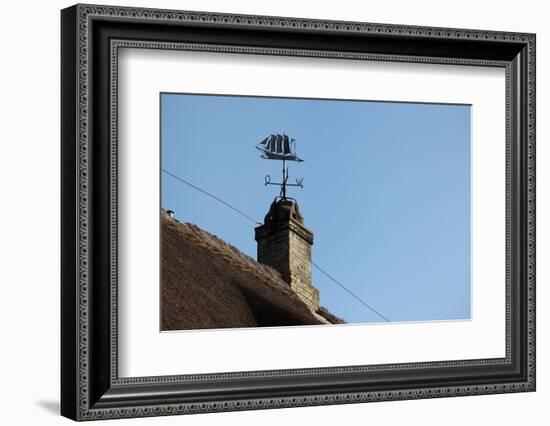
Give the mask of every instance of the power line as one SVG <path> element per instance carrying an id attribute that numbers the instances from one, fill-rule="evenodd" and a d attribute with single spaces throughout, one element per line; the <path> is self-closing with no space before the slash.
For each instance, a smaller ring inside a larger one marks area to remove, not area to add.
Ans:
<path id="1" fill-rule="evenodd" d="M 387 322 L 391 322 L 389 319 L 380 313 L 365 302 L 357 295 L 346 287 L 333 277 L 312 261 L 312 265 L 316 268 L 323 274 L 335 283 L 353 297 L 358 301 L 364 306 L 383 319 Z"/>
<path id="2" fill-rule="evenodd" d="M 177 180 L 225 205 L 226 206 L 245 217 L 255 224 L 262 225 L 257 220 L 227 202 L 184 179 L 164 169 L 160 169 L 165 173 L 169 175 Z M 340 287 L 371 311 L 387 322 L 391 322 L 389 319 L 373 308 L 356 294 L 350 290 L 312 261 L 312 265 L 316 268 L 323 274 Z"/>
<path id="3" fill-rule="evenodd" d="M 214 195 L 193 184 L 174 174 L 164 169 L 160 169 L 165 173 L 176 179 L 181 182 L 195 189 L 208 196 L 230 208 L 240 214 L 247 218 L 251 221 L 256 224 L 261 225 L 261 223 L 257 221 L 253 218 L 247 214 L 225 201 Z"/>

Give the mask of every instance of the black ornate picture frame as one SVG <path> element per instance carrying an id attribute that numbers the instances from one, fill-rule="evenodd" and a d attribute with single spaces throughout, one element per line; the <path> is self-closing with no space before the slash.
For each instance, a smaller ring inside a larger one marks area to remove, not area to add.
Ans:
<path id="1" fill-rule="evenodd" d="M 75 420 L 85 420 L 257 409 L 529 391 L 535 391 L 535 34 L 377 24 L 86 5 L 76 5 L 61 12 L 62 90 L 62 175 L 61 414 Z M 122 378 L 118 375 L 117 268 L 117 112 L 117 54 L 120 47 L 187 50 L 287 56 L 502 67 L 506 70 L 506 213 L 506 296 L 506 356 L 501 358 L 398 364 L 330 366 L 321 368 Z"/>

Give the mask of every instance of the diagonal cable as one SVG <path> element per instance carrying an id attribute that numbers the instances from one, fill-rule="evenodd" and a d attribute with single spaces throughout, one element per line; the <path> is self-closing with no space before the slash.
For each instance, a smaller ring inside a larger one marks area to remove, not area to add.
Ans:
<path id="1" fill-rule="evenodd" d="M 383 319 L 387 322 L 391 322 L 389 319 L 376 310 L 357 295 L 342 284 L 332 276 L 322 269 L 322 268 L 312 261 L 312 265 L 316 268 L 323 274 L 335 283 L 353 297 L 363 305 L 378 316 Z"/>
<path id="2" fill-rule="evenodd" d="M 194 189 L 195 189 L 208 196 L 221 203 L 240 214 L 247 218 L 256 224 L 261 225 L 261 223 L 257 221 L 253 218 L 239 209 L 218 197 L 206 191 L 201 188 L 178 176 L 164 169 L 162 169 L 163 172 Z"/>

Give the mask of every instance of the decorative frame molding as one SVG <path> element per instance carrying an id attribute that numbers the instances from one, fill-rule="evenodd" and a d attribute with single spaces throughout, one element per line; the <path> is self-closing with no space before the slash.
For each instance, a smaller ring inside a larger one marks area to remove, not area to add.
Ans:
<path id="1" fill-rule="evenodd" d="M 535 391 L 535 36 L 531 34 L 301 19 L 83 5 L 77 5 L 62 11 L 62 405 L 62 414 L 76 420 L 83 420 L 314 405 L 527 391 Z M 122 47 L 208 51 L 246 54 L 310 56 L 323 58 L 493 66 L 506 68 L 506 358 L 456 361 L 177 376 L 119 378 L 117 364 L 117 123 L 118 51 Z M 214 27 L 233 35 L 239 44 L 221 44 L 210 41 L 203 30 Z M 315 46 L 303 47 L 302 34 L 314 33 L 331 42 L 326 49 Z M 268 46 L 252 46 L 247 31 L 266 35 Z M 418 386 L 409 378 L 412 372 L 425 372 L 428 385 Z M 236 379 L 243 383 L 241 390 L 232 393 L 223 388 Z M 400 46 L 414 46 L 420 54 L 410 56 L 399 51 Z M 304 378 L 314 383 L 306 391 L 297 389 Z M 346 381 L 339 388 L 333 384 L 336 378 Z M 127 30 L 128 23 L 140 24 L 138 29 Z M 382 386 L 380 373 L 390 377 Z M 145 32 L 158 40 L 140 38 Z M 358 40 L 367 45 L 357 51 Z M 457 386 L 458 378 L 470 384 Z"/>

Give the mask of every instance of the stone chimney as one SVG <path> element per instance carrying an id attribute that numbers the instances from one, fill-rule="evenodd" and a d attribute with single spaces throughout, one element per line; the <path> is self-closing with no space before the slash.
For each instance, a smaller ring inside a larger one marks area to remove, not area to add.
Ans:
<path id="1" fill-rule="evenodd" d="M 265 217 L 264 224 L 255 229 L 255 238 L 257 242 L 257 258 L 258 262 L 268 265 L 280 272 L 283 278 L 290 286 L 298 296 L 314 314 L 319 308 L 319 291 L 312 285 L 311 274 L 311 249 L 313 242 L 313 233 L 304 226 L 304 221 L 296 202 L 289 199 L 281 199 L 273 202 L 268 213 Z"/>

